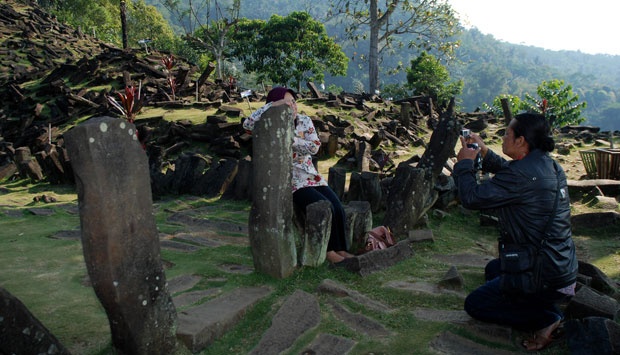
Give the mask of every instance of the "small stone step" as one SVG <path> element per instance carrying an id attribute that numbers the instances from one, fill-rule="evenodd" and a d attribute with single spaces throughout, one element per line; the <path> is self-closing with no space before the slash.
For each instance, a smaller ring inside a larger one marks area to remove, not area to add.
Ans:
<path id="1" fill-rule="evenodd" d="M 254 355 L 267 354 L 278 354 L 291 347 L 298 338 L 307 331 L 317 326 L 321 320 L 321 312 L 317 297 L 301 290 L 297 290 L 290 296 L 289 296 L 272 320 L 272 325 L 264 334 L 259 343 L 250 353 Z"/>
<path id="2" fill-rule="evenodd" d="M 195 304 L 207 297 L 211 296 L 220 292 L 220 289 L 209 289 L 205 290 L 200 290 L 183 293 L 173 297 L 173 302 L 177 311 L 181 308 Z"/>
<path id="3" fill-rule="evenodd" d="M 350 339 L 332 335 L 330 334 L 320 334 L 307 348 L 302 351 L 302 354 L 312 354 L 331 355 L 335 355 L 348 354 L 353 347 L 356 343 Z"/>
<path id="4" fill-rule="evenodd" d="M 377 311 L 384 312 L 388 312 L 393 311 L 388 306 L 378 301 L 374 300 L 359 292 L 351 289 L 331 279 L 324 279 L 318 287 L 318 291 L 325 294 L 330 294 L 339 297 L 348 297 L 352 300 L 362 305 L 367 308 Z"/>
<path id="5" fill-rule="evenodd" d="M 342 262 L 344 267 L 349 271 L 356 273 L 362 276 L 366 276 L 378 271 L 383 270 L 413 256 L 414 252 L 411 246 L 411 241 L 406 239 L 401 241 L 389 248 L 376 250 L 347 259 Z"/>
<path id="6" fill-rule="evenodd" d="M 196 284 L 203 278 L 197 275 L 182 275 L 169 280 L 168 281 L 168 289 L 170 294 L 174 294 L 182 292 L 190 289 L 196 285 Z"/>
<path id="7" fill-rule="evenodd" d="M 465 338 L 450 332 L 446 331 L 439 334 L 430 344 L 431 348 L 440 354 L 480 355 L 502 355 L 515 354 L 515 351 L 507 351 L 489 347 Z"/>
<path id="8" fill-rule="evenodd" d="M 184 311 L 178 312 L 178 322 L 177 337 L 192 352 L 199 352 L 219 338 L 236 325 L 247 311 L 250 308 L 273 291 L 269 288 L 265 287 L 247 287 L 237 289 L 195 307 L 190 308 Z"/>

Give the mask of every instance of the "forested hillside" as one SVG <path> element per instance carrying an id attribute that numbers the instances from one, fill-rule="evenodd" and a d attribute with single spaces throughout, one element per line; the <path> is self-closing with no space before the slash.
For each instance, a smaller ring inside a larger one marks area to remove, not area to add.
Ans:
<path id="1" fill-rule="evenodd" d="M 600 126 L 604 130 L 620 130 L 620 56 L 600 55 L 591 55 L 574 51 L 553 51 L 535 47 L 507 43 L 496 40 L 492 35 L 486 35 L 475 29 L 464 30 L 459 38 L 461 45 L 456 52 L 456 61 L 445 63 L 450 70 L 453 79 L 457 80 L 462 79 L 464 83 L 463 93 L 459 99 L 462 110 L 472 111 L 484 103 L 491 104 L 494 98 L 501 94 L 509 94 L 521 97 L 526 93 L 535 95 L 537 86 L 543 81 L 558 79 L 571 86 L 581 101 L 587 102 L 588 106 L 583 112 L 588 124 Z M 315 18 L 324 22 L 329 35 L 337 39 L 350 59 L 347 77 L 326 77 L 326 86 L 334 85 L 348 91 L 356 91 L 363 87 L 367 81 L 367 64 L 361 59 L 368 44 L 346 42 L 342 24 L 326 17 L 329 7 L 330 0 L 296 1 L 274 0 L 241 1 L 240 17 L 267 19 L 273 14 L 285 15 L 293 11 L 307 11 Z M 407 83 L 404 71 L 391 75 L 387 73 L 400 64 L 406 67 L 419 53 L 405 48 L 384 56 L 382 60 L 381 85 Z M 167 9 L 162 4 L 163 0 L 148 0 L 166 14 Z M 231 6 L 225 1 L 219 1 L 221 8 Z"/>
<path id="2" fill-rule="evenodd" d="M 590 55 L 573 51 L 554 51 L 502 42 L 475 29 L 465 30 L 456 38 L 461 42 L 450 61 L 438 54 L 449 71 L 453 80 L 463 80 L 463 91 L 458 100 L 461 110 L 471 111 L 486 104 L 492 104 L 493 99 L 502 94 L 509 94 L 523 98 L 526 93 L 536 96 L 536 89 L 542 82 L 557 79 L 572 87 L 573 92 L 579 96 L 579 100 L 587 102 L 587 108 L 582 112 L 587 124 L 599 126 L 604 130 L 620 130 L 620 56 Z M 266 20 L 274 14 L 285 16 L 294 11 L 306 11 L 315 19 L 324 24 L 328 34 L 342 49 L 349 59 L 347 76 L 332 77 L 326 74 L 324 83 L 326 88 L 351 92 L 368 91 L 369 74 L 367 38 L 362 38 L 355 42 L 348 40 L 345 32 L 346 24 L 340 16 L 329 16 L 330 6 L 336 0 L 255 0 L 251 1 L 229 0 L 179 0 L 132 0 L 136 4 L 146 4 L 155 6 L 179 36 L 197 30 L 197 23 L 192 23 L 178 11 L 171 10 L 171 4 L 177 4 L 177 10 L 187 10 L 190 2 L 202 25 L 233 17 Z M 380 60 L 378 89 L 386 96 L 394 96 L 394 87 L 403 87 L 407 82 L 405 70 L 420 52 L 407 46 L 395 47 L 380 53 Z M 258 84 L 253 75 L 243 72 L 243 63 L 229 61 L 224 69 L 227 76 L 234 76 L 242 87 L 253 88 Z M 119 0 L 108 0 L 101 3 L 114 3 Z M 407 14 L 397 14 L 396 21 Z M 414 94 L 401 89 L 399 93 Z M 239 6 L 232 12 L 233 5 Z M 77 3 L 84 0 L 72 0 Z M 406 35 L 402 42 L 407 42 Z"/>

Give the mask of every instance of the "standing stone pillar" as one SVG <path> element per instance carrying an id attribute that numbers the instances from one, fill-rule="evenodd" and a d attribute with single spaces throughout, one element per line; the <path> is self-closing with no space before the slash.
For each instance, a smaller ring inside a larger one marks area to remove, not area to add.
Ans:
<path id="1" fill-rule="evenodd" d="M 295 230 L 292 225 L 293 211 L 291 172 L 292 162 L 293 123 L 292 110 L 286 105 L 272 107 L 262 115 L 261 119 L 256 123 L 253 133 L 253 182 L 252 205 L 249 218 L 249 235 L 254 264 L 256 270 L 277 278 L 284 278 L 293 273 L 297 258 L 295 240 Z"/>
<path id="2" fill-rule="evenodd" d="M 344 200 L 346 185 L 346 171 L 344 168 L 336 167 L 330 167 L 328 175 L 328 184 L 330 188 L 332 188 L 340 200 L 342 201 Z"/>
<path id="3" fill-rule="evenodd" d="M 160 246 L 154 217 L 147 158 L 137 139 L 134 125 L 122 119 L 107 117 L 97 117 L 77 126 L 65 134 L 66 143 L 75 177 L 77 187 L 84 257 L 92 285 L 107 314 L 111 330 L 113 345 L 117 354 L 172 354 L 176 346 L 176 311 L 167 289 L 166 280 L 160 256 Z"/>
<path id="4" fill-rule="evenodd" d="M 403 127 L 409 128 L 410 121 L 411 107 L 411 103 L 406 101 L 401 103 L 401 107 L 400 122 Z"/>

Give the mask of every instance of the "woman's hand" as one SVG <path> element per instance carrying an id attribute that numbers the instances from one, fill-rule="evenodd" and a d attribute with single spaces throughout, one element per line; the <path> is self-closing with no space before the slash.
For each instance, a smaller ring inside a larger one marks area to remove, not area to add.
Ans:
<path id="1" fill-rule="evenodd" d="M 287 105 L 292 109 L 294 113 L 294 118 L 297 114 L 297 107 L 295 99 L 287 95 L 285 98 L 272 102 L 271 106 L 273 107 L 276 106 Z"/>
<path id="2" fill-rule="evenodd" d="M 468 159 L 475 160 L 479 151 L 480 151 L 480 146 L 476 149 L 467 147 L 468 142 L 467 138 L 460 136 L 460 139 L 462 146 L 458 153 L 457 154 L 457 161 L 462 161 L 460 160 Z"/>
<path id="3" fill-rule="evenodd" d="M 482 139 L 478 134 L 472 133 L 471 133 L 467 139 L 467 143 L 476 143 L 480 149 L 481 156 L 484 158 L 488 150 L 488 148 L 485 144 Z"/>

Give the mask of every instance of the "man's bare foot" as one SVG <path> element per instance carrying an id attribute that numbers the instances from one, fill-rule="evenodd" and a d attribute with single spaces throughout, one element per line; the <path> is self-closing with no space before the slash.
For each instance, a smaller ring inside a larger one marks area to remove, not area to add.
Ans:
<path id="1" fill-rule="evenodd" d="M 326 259 L 331 263 L 337 263 L 343 261 L 345 258 L 338 253 L 334 251 L 328 251 L 326 254 Z"/>
<path id="2" fill-rule="evenodd" d="M 560 319 L 554 323 L 540 330 L 536 331 L 533 337 L 529 339 L 523 340 L 522 344 L 525 349 L 529 351 L 535 351 L 542 350 L 555 340 L 552 335 L 554 330 L 558 328 L 560 324 Z"/>
<path id="3" fill-rule="evenodd" d="M 345 258 L 350 258 L 354 257 L 354 255 L 349 253 L 346 251 L 338 251 L 337 254 Z"/>

